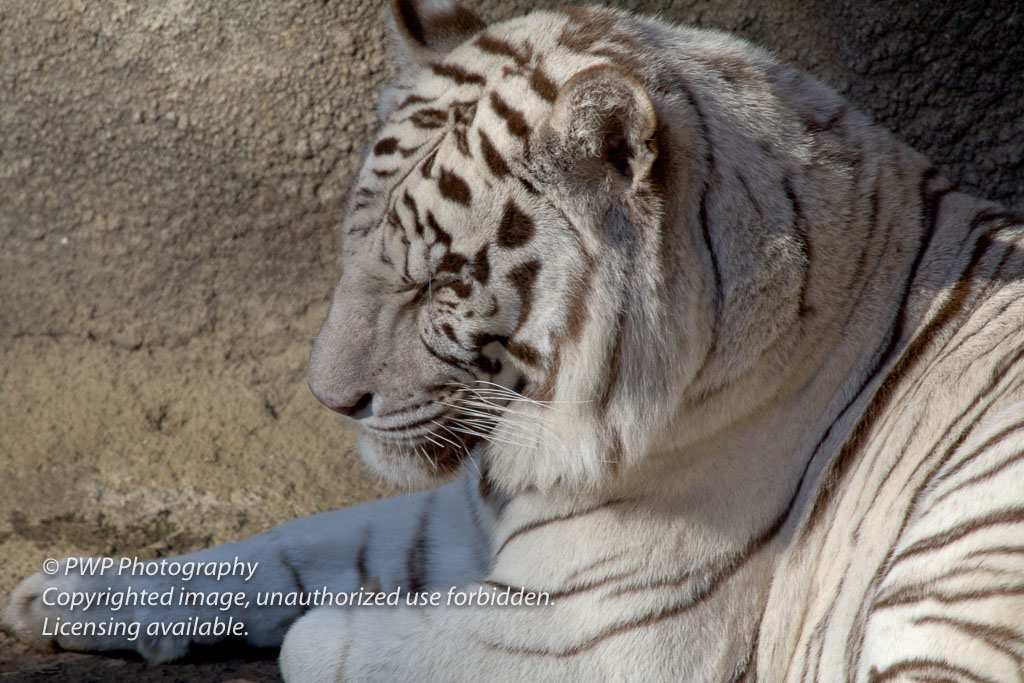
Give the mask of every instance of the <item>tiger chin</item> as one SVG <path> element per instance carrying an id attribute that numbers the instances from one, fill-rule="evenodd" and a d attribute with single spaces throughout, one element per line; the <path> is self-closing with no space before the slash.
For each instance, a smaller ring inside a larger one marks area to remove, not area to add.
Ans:
<path id="1" fill-rule="evenodd" d="M 380 131 L 354 184 L 343 229 L 343 273 L 310 360 L 309 384 L 320 401 L 360 425 L 359 452 L 370 468 L 396 482 L 436 488 L 285 524 L 265 534 L 186 556 L 199 562 L 237 557 L 260 565 L 251 582 L 230 576 L 191 590 L 393 593 L 417 596 L 416 606 L 229 609 L 126 607 L 120 616 L 146 625 L 219 616 L 245 620 L 249 645 L 282 646 L 281 667 L 287 680 L 631 680 L 756 681 L 1021 680 L 1024 656 L 1024 220 L 955 189 L 930 163 L 855 110 L 831 89 L 736 38 L 594 7 L 540 13 L 490 26 L 455 2 L 394 0 L 390 30 L 400 74 L 379 98 Z M 40 599 L 48 588 L 86 591 L 127 581 L 68 569 L 31 577 L 13 593 L 5 621 L 28 639 L 80 650 L 136 649 L 155 662 L 184 656 L 194 639 L 44 638 L 43 619 L 70 616 Z M 530 606 L 430 604 L 424 595 L 480 595 L 525 590 L 548 599 Z M 133 580 L 136 589 L 167 587 L 168 578 Z"/>

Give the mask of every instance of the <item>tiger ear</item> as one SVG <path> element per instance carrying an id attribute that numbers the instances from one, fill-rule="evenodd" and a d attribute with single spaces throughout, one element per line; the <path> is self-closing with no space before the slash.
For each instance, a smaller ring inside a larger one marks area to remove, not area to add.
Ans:
<path id="1" fill-rule="evenodd" d="M 656 110 L 643 84 L 623 68 L 613 65 L 598 65 L 579 72 L 567 81 L 557 96 L 550 121 L 552 129 L 560 140 L 562 163 L 568 162 L 605 177 L 635 185 L 648 179 L 657 153 L 655 135 L 658 125 Z"/>
<path id="2" fill-rule="evenodd" d="M 415 64 L 426 65 L 441 58 L 452 49 L 486 27 L 485 23 L 475 14 L 454 0 L 391 0 L 392 21 L 390 26 L 396 61 L 411 65 Z"/>

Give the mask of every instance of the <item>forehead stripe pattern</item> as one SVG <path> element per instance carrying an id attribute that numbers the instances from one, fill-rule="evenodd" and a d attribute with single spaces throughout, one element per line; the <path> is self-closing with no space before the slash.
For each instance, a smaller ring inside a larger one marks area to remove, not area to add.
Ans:
<path id="1" fill-rule="evenodd" d="M 438 182 L 440 192 L 443 197 L 464 206 L 469 206 L 471 199 L 471 193 L 468 184 L 462 178 L 452 171 L 442 168 Z"/>
<path id="2" fill-rule="evenodd" d="M 529 57 L 518 50 L 510 43 L 487 33 L 482 33 L 477 39 L 474 44 L 483 52 L 495 55 L 508 57 L 512 59 L 518 67 L 523 68 L 527 66 Z"/>
<path id="3" fill-rule="evenodd" d="M 552 103 L 556 100 L 558 92 L 558 87 L 546 74 L 538 63 L 532 70 L 529 82 L 530 87 L 543 99 Z"/>
<path id="4" fill-rule="evenodd" d="M 378 141 L 373 148 L 373 154 L 378 155 L 389 155 L 394 153 L 398 148 L 398 139 L 394 137 L 386 137 Z"/>
<path id="5" fill-rule="evenodd" d="M 431 210 L 427 210 L 427 224 L 435 234 L 437 240 L 446 246 L 450 246 L 452 240 L 451 235 L 444 230 L 438 223 Z"/>
<path id="6" fill-rule="evenodd" d="M 506 162 L 500 153 L 494 146 L 487 134 L 482 129 L 479 131 L 480 139 L 480 147 L 484 160 L 492 174 L 498 178 L 502 178 L 510 174 L 510 170 Z"/>
<path id="7" fill-rule="evenodd" d="M 436 157 L 436 149 L 428 155 L 424 160 L 421 166 L 421 173 L 424 178 L 430 178 L 434 161 Z"/>
<path id="8" fill-rule="evenodd" d="M 500 95 L 496 92 L 491 92 L 490 97 L 490 103 L 496 114 L 506 121 L 507 126 L 509 133 L 524 140 L 528 138 L 530 134 L 530 129 L 522 112 L 508 105 Z"/>
<path id="9" fill-rule="evenodd" d="M 457 65 L 444 63 L 446 64 L 432 64 L 431 67 L 433 73 L 439 76 L 451 79 L 460 85 L 471 84 L 483 85 L 486 81 L 484 77 L 480 74 L 471 72 Z"/>
<path id="10" fill-rule="evenodd" d="M 472 274 L 473 278 L 483 285 L 488 283 L 490 272 L 490 267 L 488 253 L 488 245 L 484 244 L 477 252 L 473 259 L 473 267 Z"/>
<path id="11" fill-rule="evenodd" d="M 395 109 L 396 112 L 417 104 L 433 102 L 436 98 L 431 98 L 416 94 L 407 96 L 401 103 L 399 103 Z"/>
<path id="12" fill-rule="evenodd" d="M 497 237 L 499 246 L 506 248 L 514 248 L 524 246 L 534 235 L 534 224 L 531 217 L 519 209 L 513 201 L 509 200 L 506 204 L 501 222 L 499 226 Z"/>
<path id="13" fill-rule="evenodd" d="M 443 127 L 447 122 L 448 118 L 448 114 L 446 110 L 430 108 L 426 108 L 418 110 L 409 116 L 406 120 L 412 123 L 416 127 L 424 129 L 435 129 Z"/>
<path id="14" fill-rule="evenodd" d="M 468 258 L 456 252 L 448 251 L 445 255 L 440 263 L 437 267 L 436 272 L 441 273 L 445 272 L 460 273 L 463 267 L 469 262 Z"/>

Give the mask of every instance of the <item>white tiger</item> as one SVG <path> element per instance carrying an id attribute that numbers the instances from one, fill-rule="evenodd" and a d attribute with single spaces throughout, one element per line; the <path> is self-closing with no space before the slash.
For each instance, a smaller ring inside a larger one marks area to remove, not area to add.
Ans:
<path id="1" fill-rule="evenodd" d="M 148 624 L 222 615 L 245 620 L 249 644 L 282 646 L 281 665 L 288 680 L 1020 681 L 1024 672 L 1024 220 L 955 190 L 927 161 L 848 106 L 835 92 L 735 38 L 598 8 L 538 13 L 489 27 L 456 3 L 393 1 L 401 75 L 380 97 L 381 132 L 357 180 L 344 226 L 344 273 L 310 359 L 310 386 L 322 402 L 360 423 L 360 453 L 372 469 L 402 484 L 427 484 L 459 476 L 441 488 L 284 524 L 266 534 L 184 557 L 209 561 L 237 556 L 260 564 L 255 579 L 195 580 L 195 591 L 355 591 L 501 591 L 510 586 L 548 594 L 547 606 L 316 608 L 131 607 L 119 617 Z M 42 620 L 69 614 L 42 601 L 43 590 L 123 588 L 128 578 L 62 573 L 30 577 L 14 593 L 5 619 L 29 639 L 42 640 Z M 152 661 L 168 661 L 213 638 L 61 636 L 56 642 L 69 649 L 136 649 Z M 131 585 L 159 589 L 170 581 L 156 576 Z"/>

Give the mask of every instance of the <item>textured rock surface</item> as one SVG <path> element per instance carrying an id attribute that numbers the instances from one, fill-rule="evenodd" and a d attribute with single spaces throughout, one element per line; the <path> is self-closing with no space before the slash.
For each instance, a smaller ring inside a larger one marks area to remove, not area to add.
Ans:
<path id="1" fill-rule="evenodd" d="M 338 273 L 338 223 L 350 178 L 373 128 L 374 96 L 391 73 L 384 51 L 381 1 L 343 0 L 246 3 L 188 0 L 147 3 L 118 0 L 0 0 L 0 472 L 0 594 L 40 566 L 44 558 L 72 553 L 164 555 L 255 533 L 281 520 L 372 498 L 384 490 L 369 480 L 350 451 L 351 433 L 309 395 L 303 376 L 305 361 Z M 1018 206 L 1024 203 L 1024 44 L 1024 10 L 1013 3 L 811 1 L 676 1 L 619 3 L 676 20 L 738 32 L 828 81 L 935 161 L 955 180 L 977 194 Z M 276 675 L 273 661 L 177 666 L 157 673 L 130 662 L 82 656 L 38 657 L 0 633 L 0 668 L 52 679 L 185 680 Z M 562 3 L 488 0 L 475 6 L 490 20 Z"/>

